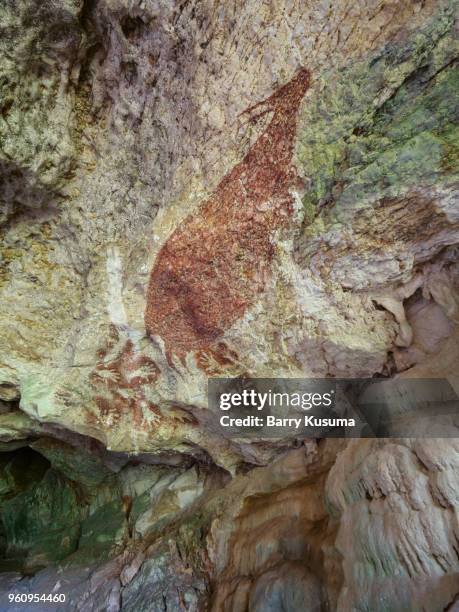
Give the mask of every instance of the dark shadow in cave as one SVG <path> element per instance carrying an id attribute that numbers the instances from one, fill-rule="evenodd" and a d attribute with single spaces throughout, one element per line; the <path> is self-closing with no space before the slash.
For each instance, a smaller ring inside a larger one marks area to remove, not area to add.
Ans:
<path id="1" fill-rule="evenodd" d="M 12 533 L 11 528 L 11 518 L 17 518 L 9 516 L 9 509 L 11 502 L 21 497 L 25 501 L 28 492 L 40 483 L 50 468 L 50 462 L 39 453 L 27 446 L 12 451 L 0 453 L 0 572 L 9 571 L 17 571 L 22 569 L 27 552 L 27 548 L 17 548 L 11 540 Z"/>

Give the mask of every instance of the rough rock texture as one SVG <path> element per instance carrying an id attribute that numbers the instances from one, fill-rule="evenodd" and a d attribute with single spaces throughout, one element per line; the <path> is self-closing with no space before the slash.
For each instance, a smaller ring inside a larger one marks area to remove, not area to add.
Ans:
<path id="1" fill-rule="evenodd" d="M 31 193 L 4 195 L 0 334 L 6 348 L 0 367 L 3 398 L 20 398 L 22 411 L 41 423 L 60 424 L 73 431 L 96 438 L 113 450 L 208 452 L 219 465 L 232 468 L 242 451 L 215 438 L 206 415 L 206 377 L 217 374 L 369 376 L 421 362 L 426 351 L 414 336 L 403 303 L 421 292 L 453 322 L 458 314 L 453 289 L 457 276 L 455 245 L 457 237 L 455 118 L 454 3 L 410 3 L 343 5 L 330 10 L 322 4 L 265 7 L 260 13 L 250 4 L 237 12 L 218 5 L 94 3 L 62 5 L 61 12 L 42 2 L 34 20 L 30 20 L 31 4 L 4 5 L 5 90 L 10 100 L 2 116 L 2 157 L 33 177 Z M 13 183 L 7 173 L 3 184 L 24 190 L 27 183 L 21 173 Z M 38 91 L 31 100 L 11 87 L 12 77 L 18 88 Z M 50 10 L 63 42 L 47 28 Z M 35 197 L 37 188 L 47 195 L 42 202 Z M 447 334 L 449 322 L 434 324 Z M 36 62 L 38 75 L 29 72 Z"/>
<path id="2" fill-rule="evenodd" d="M 441 450 L 437 439 L 423 439 L 415 441 L 399 440 L 385 441 L 361 440 L 352 442 L 342 454 L 331 471 L 327 483 L 327 493 L 332 510 L 340 516 L 336 547 L 343 556 L 344 586 L 340 594 L 338 609 L 372 610 L 376 600 L 381 609 L 394 610 L 445 610 L 456 596 L 459 581 L 457 507 L 457 478 L 458 440 L 442 441 Z"/>
<path id="3" fill-rule="evenodd" d="M 207 379 L 212 376 L 362 376 L 447 377 L 459 391 L 458 282 L 457 2 L 453 0 L 404 0 L 225 2 L 215 0 L 5 0 L 0 8 L 0 531 L 2 609 L 7 591 L 30 593 L 66 588 L 68 610 L 297 610 L 440 611 L 458 608 L 457 445 L 454 440 L 320 441 L 289 440 L 244 442 L 222 437 L 207 406 Z"/>

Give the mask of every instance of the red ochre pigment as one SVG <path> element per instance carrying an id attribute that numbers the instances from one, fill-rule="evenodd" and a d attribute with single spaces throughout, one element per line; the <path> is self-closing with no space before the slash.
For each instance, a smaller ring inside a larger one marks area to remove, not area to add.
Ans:
<path id="1" fill-rule="evenodd" d="M 115 326 L 111 324 L 107 346 L 98 352 L 99 361 L 89 378 L 95 392 L 95 402 L 98 407 L 100 416 L 104 419 L 110 419 L 112 425 L 118 424 L 123 415 L 130 418 L 137 427 L 144 425 L 144 411 L 147 409 L 156 414 L 156 406 L 146 399 L 144 391 L 157 380 L 160 370 L 153 360 L 135 350 L 132 340 L 127 340 L 120 350 L 119 346 L 120 336 Z"/>
<path id="2" fill-rule="evenodd" d="M 147 334 L 162 337 L 169 358 L 174 354 L 182 358 L 187 352 L 205 349 L 221 336 L 245 311 L 263 290 L 273 253 L 272 237 L 273 231 L 285 224 L 293 210 L 293 199 L 289 191 L 299 181 L 292 160 L 298 107 L 309 85 L 309 73 L 303 69 L 289 82 L 266 100 L 244 111 L 249 113 L 260 107 L 262 114 L 273 112 L 272 117 L 267 127 L 242 160 L 222 180 L 212 195 L 195 214 L 191 215 L 171 235 L 160 251 L 152 270 L 148 289 L 145 322 Z"/>

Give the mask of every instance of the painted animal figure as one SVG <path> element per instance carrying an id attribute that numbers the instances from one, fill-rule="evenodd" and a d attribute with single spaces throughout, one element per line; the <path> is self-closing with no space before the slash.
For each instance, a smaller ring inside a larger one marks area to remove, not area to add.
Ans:
<path id="1" fill-rule="evenodd" d="M 285 224 L 293 210 L 293 198 L 291 191 L 298 179 L 292 160 L 298 107 L 309 85 L 309 73 L 302 68 L 291 81 L 279 89 L 266 100 L 246 110 L 248 114 L 258 108 L 262 109 L 258 116 L 271 112 L 269 124 L 244 157 L 221 181 L 211 196 L 195 214 L 191 215 L 170 236 L 160 251 L 150 275 L 145 316 L 146 333 L 162 337 L 169 358 L 173 353 L 182 359 L 187 352 L 206 349 L 239 319 L 263 289 L 273 254 L 272 236 L 274 231 Z"/>

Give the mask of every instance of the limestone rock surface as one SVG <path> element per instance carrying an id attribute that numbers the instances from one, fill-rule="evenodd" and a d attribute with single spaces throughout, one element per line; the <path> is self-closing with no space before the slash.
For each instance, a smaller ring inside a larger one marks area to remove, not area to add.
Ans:
<path id="1" fill-rule="evenodd" d="M 458 607 L 459 553 L 456 440 L 241 440 L 220 434 L 207 401 L 208 377 L 446 377 L 459 393 L 459 273 L 457 0 L 273 0 L 269 2 L 204 0 L 5 0 L 0 7 L 0 485 L 0 593 L 67 592 L 67 610 L 214 610 L 220 612 L 298 610 L 440 612 Z M 18 602 L 7 609 L 28 609 Z"/>

